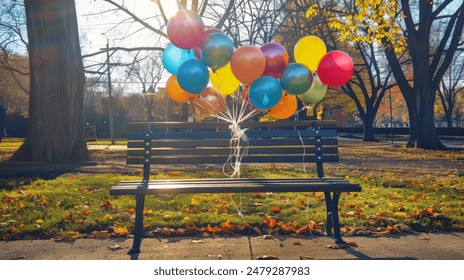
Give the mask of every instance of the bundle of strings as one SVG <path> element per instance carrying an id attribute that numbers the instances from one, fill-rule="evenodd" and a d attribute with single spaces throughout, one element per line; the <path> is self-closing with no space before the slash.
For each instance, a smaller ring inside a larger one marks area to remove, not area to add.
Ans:
<path id="1" fill-rule="evenodd" d="M 245 133 L 248 128 L 241 129 L 238 123 L 233 123 L 228 127 L 231 131 L 231 137 L 229 146 L 230 148 L 229 156 L 226 162 L 223 166 L 223 173 L 227 176 L 231 178 L 240 178 L 240 170 L 241 162 L 243 157 L 248 154 L 249 143 L 248 138 Z M 228 166 L 232 169 L 232 173 L 228 174 L 226 170 Z"/>
<path id="2" fill-rule="evenodd" d="M 241 161 L 248 151 L 248 139 L 245 133 L 247 129 L 242 129 L 240 126 L 241 123 L 258 114 L 258 110 L 254 110 L 246 101 L 245 99 L 237 97 L 236 94 L 230 96 L 232 100 L 228 102 L 230 106 L 227 104 L 223 104 L 226 109 L 224 111 L 217 114 L 213 114 L 213 116 L 230 124 L 229 127 L 231 133 L 230 144 L 230 151 L 228 159 L 223 166 L 223 173 L 230 178 L 240 178 L 240 171 Z M 207 99 L 203 99 L 208 105 L 213 106 Z M 226 171 L 229 169 L 233 170 L 230 172 Z"/>

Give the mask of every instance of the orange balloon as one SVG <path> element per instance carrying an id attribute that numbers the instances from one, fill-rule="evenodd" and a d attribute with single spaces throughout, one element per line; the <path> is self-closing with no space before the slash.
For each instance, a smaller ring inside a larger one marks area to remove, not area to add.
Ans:
<path id="1" fill-rule="evenodd" d="M 230 63 L 231 69 L 235 77 L 241 82 L 245 84 L 249 84 L 261 77 L 264 72 L 266 65 L 266 59 L 263 52 L 257 47 L 253 46 L 242 46 L 235 51 L 231 58 Z"/>
<path id="2" fill-rule="evenodd" d="M 173 100 L 180 103 L 185 103 L 190 101 L 190 100 L 198 95 L 189 93 L 180 87 L 180 85 L 178 84 L 176 75 L 171 75 L 168 79 L 166 83 L 166 90 L 169 97 Z"/>
<path id="3" fill-rule="evenodd" d="M 274 117 L 278 119 L 286 119 L 292 116 L 293 116 L 297 109 L 297 100 L 295 95 L 286 94 L 285 92 L 282 92 L 282 97 L 278 103 L 268 111 L 269 114 Z"/>
<path id="4" fill-rule="evenodd" d="M 199 96 L 199 98 L 196 98 L 194 102 L 196 108 L 202 113 L 216 115 L 226 110 L 227 105 L 224 96 L 211 87 L 207 87 Z"/>

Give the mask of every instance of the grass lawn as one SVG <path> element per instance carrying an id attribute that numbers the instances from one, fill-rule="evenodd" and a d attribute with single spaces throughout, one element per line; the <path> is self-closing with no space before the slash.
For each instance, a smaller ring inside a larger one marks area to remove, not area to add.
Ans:
<path id="1" fill-rule="evenodd" d="M 363 192 L 343 194 L 340 201 L 340 212 L 343 231 L 348 232 L 360 229 L 375 233 L 397 232 L 405 229 L 404 224 L 417 231 L 435 231 L 462 230 L 464 223 L 464 179 L 462 168 L 464 157 L 463 151 L 427 151 L 396 146 L 378 147 L 374 144 L 367 150 L 358 144 L 340 150 L 342 160 L 340 164 L 326 165 L 326 176 L 342 176 L 353 182 L 361 183 Z M 135 201 L 133 197 L 109 197 L 109 188 L 120 180 L 139 180 L 138 174 L 97 173 L 93 174 L 68 173 L 54 179 L 46 180 L 35 178 L 0 178 L 0 235 L 3 240 L 34 238 L 55 238 L 74 239 L 83 236 L 101 238 L 129 235 L 133 228 Z M 218 194 L 164 195 L 147 197 L 145 205 L 145 223 L 147 236 L 172 235 L 194 235 L 208 233 L 225 234 L 321 234 L 325 226 L 325 205 L 323 193 L 256 193 L 227 195 Z M 284 166 L 269 164 L 245 168 L 242 172 L 242 177 L 305 177 L 302 166 Z M 220 171 L 189 172 L 185 171 L 166 171 L 157 175 L 156 178 L 206 178 L 223 176 Z M 4 158 L 13 151 L 0 146 L 0 155 Z M 107 158 L 119 152 L 113 151 L 103 155 L 101 150 L 95 154 Z M 314 176 L 312 166 L 306 166 L 308 177 Z"/>

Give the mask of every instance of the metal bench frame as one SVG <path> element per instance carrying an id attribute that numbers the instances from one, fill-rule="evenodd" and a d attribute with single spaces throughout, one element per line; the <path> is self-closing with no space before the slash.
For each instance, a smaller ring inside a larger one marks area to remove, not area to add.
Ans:
<path id="1" fill-rule="evenodd" d="M 359 192 L 362 188 L 341 178 L 325 178 L 323 167 L 323 162 L 338 162 L 338 146 L 335 129 L 322 129 L 334 122 L 320 121 L 305 121 L 301 122 L 287 122 L 267 123 L 249 122 L 241 125 L 251 129 L 245 133 L 249 139 L 249 153 L 242 159 L 242 163 L 305 163 L 312 162 L 316 164 L 317 178 L 243 178 L 160 180 L 150 180 L 151 164 L 224 164 L 227 160 L 229 151 L 228 142 L 231 136 L 227 123 L 205 123 L 145 122 L 129 123 L 133 127 L 145 127 L 145 132 L 129 133 L 127 164 L 143 164 L 143 179 L 139 181 L 131 181 L 121 182 L 110 189 L 110 194 L 115 196 L 126 195 L 135 195 L 136 200 L 134 238 L 132 247 L 128 253 L 132 259 L 138 259 L 140 248 L 144 233 L 143 218 L 145 195 L 192 193 L 245 193 L 290 192 L 324 192 L 327 216 L 326 235 L 334 237 L 336 244 L 345 244 L 341 236 L 338 209 L 339 200 L 341 192 Z"/>

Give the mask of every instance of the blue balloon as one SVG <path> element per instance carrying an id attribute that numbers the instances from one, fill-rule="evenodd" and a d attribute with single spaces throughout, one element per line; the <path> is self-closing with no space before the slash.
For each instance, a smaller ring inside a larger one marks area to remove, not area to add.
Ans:
<path id="1" fill-rule="evenodd" d="M 215 70 L 219 69 L 226 65 L 230 60 L 233 54 L 235 49 L 232 41 L 229 37 L 222 33 L 214 33 L 209 35 L 201 48 L 200 56 L 203 62 L 212 69 Z"/>
<path id="2" fill-rule="evenodd" d="M 302 64 L 298 63 L 292 63 L 285 68 L 281 73 L 280 80 L 283 90 L 290 94 L 295 95 L 299 95 L 305 93 L 310 87 L 313 81 L 313 76 L 309 68 Z"/>
<path id="3" fill-rule="evenodd" d="M 195 56 L 195 52 L 192 50 L 188 50 L 179 48 L 172 44 L 169 44 L 167 48 L 165 50 L 162 55 L 162 62 L 166 70 L 170 73 L 176 75 L 179 67 L 184 62 L 191 59 L 196 59 Z"/>
<path id="4" fill-rule="evenodd" d="M 273 77 L 269 76 L 262 76 L 253 82 L 250 86 L 248 94 L 249 100 L 251 105 L 257 108 L 262 110 L 266 110 L 271 108 L 275 106 L 280 100 L 282 95 L 282 87 L 279 81 Z"/>
<path id="5" fill-rule="evenodd" d="M 204 63 L 200 61 L 191 59 L 193 60 L 188 60 L 183 63 L 180 66 L 177 72 L 177 80 L 181 88 L 190 93 L 195 94 L 200 94 L 206 87 L 209 81 L 209 73 L 208 69 Z"/>

